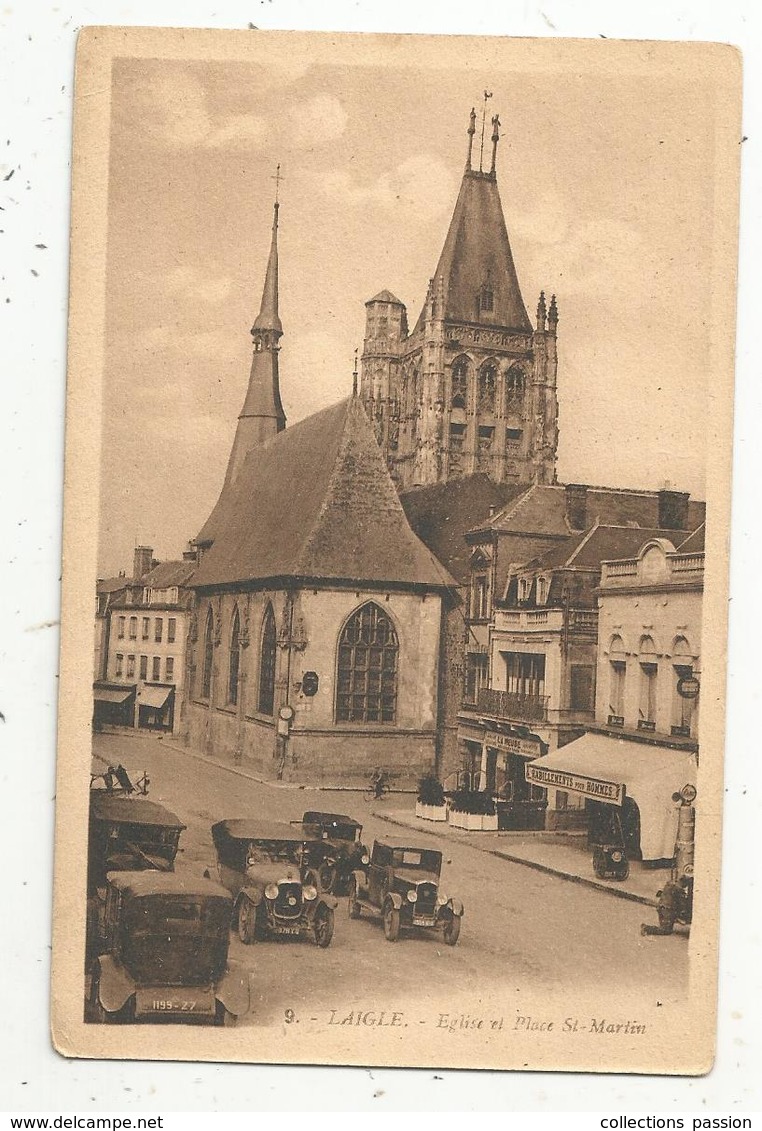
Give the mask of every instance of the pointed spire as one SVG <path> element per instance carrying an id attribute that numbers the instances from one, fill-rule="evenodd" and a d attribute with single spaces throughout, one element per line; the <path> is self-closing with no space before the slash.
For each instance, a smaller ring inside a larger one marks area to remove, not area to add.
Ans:
<path id="1" fill-rule="evenodd" d="M 358 394 L 358 348 L 355 348 L 354 353 L 353 385 L 352 394 L 355 398 Z"/>
<path id="2" fill-rule="evenodd" d="M 491 118 L 493 129 L 491 140 L 492 140 L 492 152 L 490 173 L 494 176 L 496 172 L 496 155 L 499 138 L 499 129 L 500 125 L 499 116 L 497 114 Z"/>
<path id="3" fill-rule="evenodd" d="M 472 155 L 473 141 L 476 129 L 475 123 L 476 121 L 476 112 L 473 106 L 470 115 L 470 123 L 467 131 L 469 139 L 468 141 L 467 158 L 465 168 L 466 172 L 470 172 L 472 167 L 471 165 Z"/>
<path id="4" fill-rule="evenodd" d="M 256 335 L 257 331 L 270 330 L 282 335 L 282 326 L 278 312 L 278 250 L 277 241 L 279 204 L 276 198 L 274 205 L 271 244 L 259 314 L 255 320 L 252 329 L 252 335 Z"/>
<path id="5" fill-rule="evenodd" d="M 544 291 L 541 290 L 537 307 L 537 330 L 544 332 L 546 328 L 546 322 L 547 316 L 546 303 Z"/>
<path id="6" fill-rule="evenodd" d="M 559 318 L 555 294 L 552 294 L 548 314 L 548 328 L 550 333 L 555 334 Z"/>

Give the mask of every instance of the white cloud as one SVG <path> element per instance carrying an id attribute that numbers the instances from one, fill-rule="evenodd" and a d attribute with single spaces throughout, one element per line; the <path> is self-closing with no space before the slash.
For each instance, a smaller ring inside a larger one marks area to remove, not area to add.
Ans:
<path id="1" fill-rule="evenodd" d="M 295 148 L 312 148 L 336 139 L 342 135 L 346 127 L 348 116 L 341 103 L 335 96 L 322 92 L 309 100 L 293 107 L 288 111 L 289 127 L 287 137 L 289 144 Z"/>
<path id="2" fill-rule="evenodd" d="M 438 159 L 427 154 L 420 154 L 407 159 L 394 170 L 370 184 L 361 184 L 347 168 L 329 173 L 322 178 L 321 187 L 326 195 L 340 199 L 346 204 L 357 206 L 375 205 L 389 212 L 400 209 L 416 213 L 425 212 L 428 217 L 439 215 L 451 209 L 457 185 L 455 177 L 451 169 Z"/>
<path id="3" fill-rule="evenodd" d="M 242 149 L 261 148 L 269 137 L 269 127 L 265 120 L 256 114 L 242 114 L 229 117 L 210 132 L 203 142 L 205 148 L 224 149 Z"/>

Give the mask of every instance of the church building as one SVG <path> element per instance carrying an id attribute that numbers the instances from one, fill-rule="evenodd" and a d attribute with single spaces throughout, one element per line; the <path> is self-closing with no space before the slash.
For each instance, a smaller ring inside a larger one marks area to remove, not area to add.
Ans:
<path id="1" fill-rule="evenodd" d="M 478 170 L 472 163 L 477 114 L 471 110 L 465 170 L 446 240 L 417 322 L 409 333 L 406 306 L 387 289 L 366 302 L 366 324 L 362 363 L 361 397 L 392 475 L 401 490 L 445 482 L 482 471 L 498 484 L 554 483 L 558 434 L 556 384 L 558 311 L 554 295 L 547 305 L 544 293 L 539 296 L 535 326 L 530 322 L 520 289 L 497 184 L 496 162 L 500 122 L 494 116 L 490 168 L 483 168 L 484 121 Z"/>
<path id="2" fill-rule="evenodd" d="M 286 429 L 279 389 L 278 352 L 282 328 L 278 313 L 277 203 L 261 310 L 252 329 L 254 360 L 221 495 L 195 542 L 199 565 L 191 582 L 197 598 L 187 646 L 188 677 L 183 723 L 186 742 L 212 756 L 248 766 L 266 777 L 317 784 L 367 785 L 376 766 L 390 774 L 392 787 L 409 788 L 438 768 L 439 659 L 444 603 L 451 578 L 411 528 L 359 397 L 353 396 Z"/>

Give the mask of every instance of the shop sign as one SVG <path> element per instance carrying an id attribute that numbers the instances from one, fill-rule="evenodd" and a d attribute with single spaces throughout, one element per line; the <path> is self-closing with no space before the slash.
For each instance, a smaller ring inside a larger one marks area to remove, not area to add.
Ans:
<path id="1" fill-rule="evenodd" d="M 484 745 L 498 750 L 530 758 L 540 757 L 543 752 L 540 740 L 524 738 L 509 734 L 488 731 L 484 737 Z"/>
<path id="2" fill-rule="evenodd" d="M 696 699 L 699 693 L 700 687 L 698 679 L 694 676 L 679 678 L 677 685 L 677 691 L 680 696 L 686 699 Z"/>
<path id="3" fill-rule="evenodd" d="M 625 785 L 588 777 L 566 771 L 541 767 L 535 762 L 529 762 L 525 768 L 525 777 L 528 782 L 547 788 L 551 787 L 581 794 L 591 799 L 621 806 L 624 800 Z"/>

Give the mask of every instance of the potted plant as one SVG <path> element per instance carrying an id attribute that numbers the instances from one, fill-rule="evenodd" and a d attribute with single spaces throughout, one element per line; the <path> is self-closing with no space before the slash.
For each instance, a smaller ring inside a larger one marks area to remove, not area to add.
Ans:
<path id="1" fill-rule="evenodd" d="M 470 831 L 496 831 L 498 827 L 497 811 L 494 800 L 490 794 L 483 791 L 462 789 L 457 791 L 453 794 L 449 818 L 451 825 Z"/>
<path id="2" fill-rule="evenodd" d="M 420 779 L 416 804 L 416 816 L 424 820 L 437 821 L 447 821 L 447 807 L 444 789 L 439 780 L 433 775 L 428 775 Z"/>

